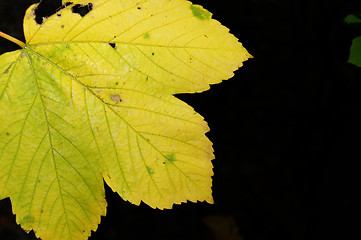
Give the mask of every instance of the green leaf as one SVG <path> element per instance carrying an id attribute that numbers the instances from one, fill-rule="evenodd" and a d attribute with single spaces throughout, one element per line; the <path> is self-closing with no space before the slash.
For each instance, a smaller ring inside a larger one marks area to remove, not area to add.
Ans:
<path id="1" fill-rule="evenodd" d="M 24 20 L 25 45 L 23 49 L 0 55 L 0 199 L 10 196 L 17 221 L 27 231 L 32 230 L 44 240 L 85 239 L 97 228 L 101 216 L 106 214 L 103 180 L 124 199 L 138 205 L 142 201 L 154 208 L 164 209 L 188 201 L 206 201 L 213 204 L 211 187 L 213 174 L 211 161 L 214 157 L 212 144 L 204 134 L 209 130 L 207 123 L 193 108 L 172 95 L 178 93 L 189 93 L 206 91 L 210 85 L 231 78 L 244 61 L 251 57 L 229 30 L 213 19 L 208 11 L 185 0 L 94 0 L 90 1 L 74 0 L 71 4 L 44 20 L 41 25 L 36 23 L 34 14 L 37 4 L 31 6 L 26 12 Z M 82 15 L 73 11 L 76 4 L 88 7 L 90 11 Z"/>
<path id="2" fill-rule="evenodd" d="M 355 65 L 359 67 L 361 67 L 361 36 L 360 36 L 353 39 L 352 44 L 350 50 L 350 55 L 348 61 L 350 63 Z M 360 17 L 353 14 L 349 14 L 345 19 L 345 23 L 352 24 L 361 23 L 361 19 Z"/>
<path id="3" fill-rule="evenodd" d="M 353 64 L 359 67 L 361 67 L 361 36 L 360 36 L 353 39 L 352 44 L 350 50 L 350 55 L 348 61 L 348 62 Z"/>
<path id="4" fill-rule="evenodd" d="M 361 21 L 360 17 L 357 16 L 353 14 L 351 14 L 347 16 L 344 20 L 345 23 L 353 24 L 354 23 L 361 23 Z"/>

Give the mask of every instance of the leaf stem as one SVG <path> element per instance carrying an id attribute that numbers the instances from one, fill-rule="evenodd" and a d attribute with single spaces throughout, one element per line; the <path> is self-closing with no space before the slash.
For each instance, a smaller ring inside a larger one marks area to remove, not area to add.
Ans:
<path id="1" fill-rule="evenodd" d="M 6 34 L 1 31 L 0 32 L 0 37 L 2 37 L 18 45 L 22 48 L 23 48 L 27 45 L 25 43 L 11 36 Z"/>

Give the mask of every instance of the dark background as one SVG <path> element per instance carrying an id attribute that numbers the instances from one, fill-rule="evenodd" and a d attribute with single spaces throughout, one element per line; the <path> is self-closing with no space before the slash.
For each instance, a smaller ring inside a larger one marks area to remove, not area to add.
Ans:
<path id="1" fill-rule="evenodd" d="M 255 240 L 278 239 L 298 240 L 309 239 L 343 239 L 360 238 L 359 214 L 356 194 L 359 190 L 357 162 L 361 160 L 359 152 L 360 123 L 359 110 L 361 69 L 347 63 L 352 38 L 361 35 L 361 26 L 344 24 L 343 20 L 349 13 L 361 13 L 361 0 L 342 1 L 318 0 L 197 0 L 192 2 L 202 5 L 213 13 L 213 17 L 229 28 L 254 57 L 241 68 L 232 79 L 215 86 L 203 94 L 179 95 L 205 117 L 212 130 L 207 134 L 214 144 L 215 152 L 213 186 L 215 205 L 189 203 L 175 206 L 173 210 L 154 210 L 144 205 L 136 206 L 124 201 L 107 188 L 106 197 L 109 204 L 107 216 L 102 218 L 98 231 L 92 234 L 91 240 L 136 239 L 194 239 Z M 36 0 L 0 0 L 0 30 L 23 41 L 22 22 L 25 9 Z M 36 239 L 32 232 L 28 235 L 16 225 L 9 199 L 0 201 L 0 240 L 15 240 Z M 15 44 L 0 38 L 0 54 L 18 48 Z M 43 0 L 44 4 L 55 0 Z"/>

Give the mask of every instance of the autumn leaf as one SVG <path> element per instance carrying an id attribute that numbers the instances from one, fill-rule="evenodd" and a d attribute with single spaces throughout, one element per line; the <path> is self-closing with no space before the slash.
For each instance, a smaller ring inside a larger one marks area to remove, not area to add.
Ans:
<path id="1" fill-rule="evenodd" d="M 251 57 L 229 30 L 211 18 L 212 14 L 202 7 L 183 0 L 72 0 L 67 0 L 59 11 L 39 23 L 35 22 L 35 10 L 39 4 L 32 5 L 26 12 L 24 22 L 25 44 L 1 32 L 0 35 L 18 44 L 22 49 L 0 55 L 0 199 L 10 197 L 17 222 L 27 231 L 33 230 L 42 240 L 86 239 L 98 226 L 101 216 L 106 214 L 106 204 L 103 181 L 124 199 L 139 206 L 141 200 L 153 208 L 165 209 L 187 201 L 203 201 L 213 203 L 211 188 L 213 171 L 211 161 L 214 157 L 212 144 L 204 134 L 210 129 L 201 116 L 185 103 L 172 95 L 179 93 L 191 93 L 206 91 L 210 85 L 231 78 L 244 61 Z"/>

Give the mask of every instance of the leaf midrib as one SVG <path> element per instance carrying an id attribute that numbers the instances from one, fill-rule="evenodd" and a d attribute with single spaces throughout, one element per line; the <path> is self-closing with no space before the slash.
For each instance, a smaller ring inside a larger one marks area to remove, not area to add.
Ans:
<path id="1" fill-rule="evenodd" d="M 46 120 L 47 131 L 50 145 L 51 145 L 52 153 L 52 158 L 54 166 L 54 170 L 56 175 L 56 179 L 58 184 L 59 190 L 63 208 L 66 219 L 67 227 L 69 236 L 72 240 L 72 236 L 70 227 L 69 222 L 69 218 L 67 212 L 67 208 L 65 208 L 65 205 L 63 196 L 62 189 L 59 178 L 59 175 L 56 162 L 55 159 L 54 150 L 55 150 L 52 143 L 52 137 L 51 137 L 47 114 L 45 110 L 45 106 L 39 86 L 38 79 L 37 75 L 35 71 L 30 57 L 27 51 L 25 50 L 30 49 L 30 50 L 32 49 L 28 48 L 23 51 L 26 55 L 28 59 L 33 75 L 35 79 L 39 96 L 43 106 L 43 113 Z"/>
<path id="2" fill-rule="evenodd" d="M 95 40 L 82 41 L 76 40 L 78 41 L 57 41 L 42 43 L 31 43 L 31 42 L 26 44 L 25 48 L 27 48 L 30 46 L 39 46 L 57 44 L 68 44 L 79 43 L 103 43 L 107 44 L 112 43 L 128 45 L 143 46 L 151 47 L 170 48 L 192 49 L 202 50 L 206 50 L 227 51 L 236 51 L 239 49 L 235 48 L 225 48 L 205 47 L 185 46 L 180 46 L 176 45 L 172 46 L 156 44 L 135 43 L 128 42 L 114 41 L 93 41 Z"/>

